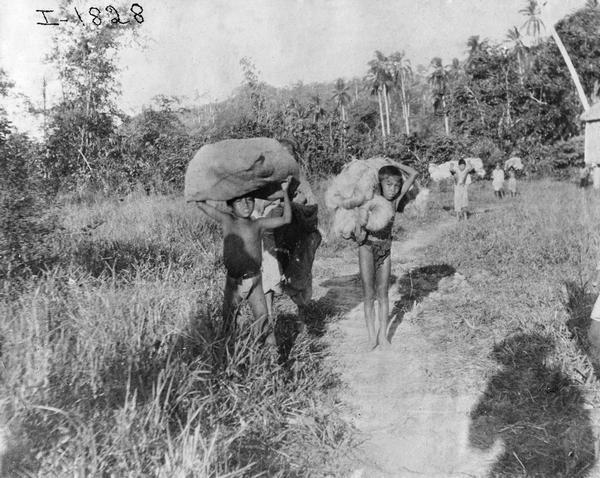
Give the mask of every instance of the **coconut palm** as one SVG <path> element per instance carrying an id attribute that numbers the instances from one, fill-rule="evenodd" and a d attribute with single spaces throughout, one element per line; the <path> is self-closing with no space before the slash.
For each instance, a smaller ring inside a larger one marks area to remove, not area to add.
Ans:
<path id="1" fill-rule="evenodd" d="M 377 50 L 375 53 L 375 58 L 369 62 L 370 69 L 370 73 L 376 77 L 380 88 L 386 115 L 386 125 L 387 135 L 390 135 L 390 116 L 389 95 L 389 91 L 391 86 L 391 79 L 387 71 L 387 65 L 388 59 L 383 53 Z"/>
<path id="2" fill-rule="evenodd" d="M 345 111 L 346 106 L 350 103 L 351 99 L 350 95 L 348 92 L 350 88 L 341 77 L 336 82 L 332 98 L 335 102 L 338 108 L 340 109 L 343 123 L 347 121 L 346 110 Z"/>
<path id="3" fill-rule="evenodd" d="M 382 95 L 381 93 L 382 89 L 381 84 L 379 80 L 379 76 L 373 71 L 369 71 L 367 75 L 364 80 L 367 87 L 370 95 L 377 95 L 380 115 L 380 120 L 382 135 L 385 141 L 386 134 L 384 118 Z"/>
<path id="4" fill-rule="evenodd" d="M 520 32 L 516 26 L 513 26 L 513 28 L 508 30 L 507 35 L 507 40 L 512 43 L 515 56 L 517 60 L 518 68 L 518 72 L 521 85 L 523 85 L 524 81 L 525 66 L 527 61 L 527 48 L 523 42 L 522 36 Z"/>
<path id="5" fill-rule="evenodd" d="M 523 25 L 526 29 L 527 34 L 533 36 L 538 42 L 540 37 L 541 29 L 545 26 L 541 18 L 541 10 L 537 0 L 527 0 L 527 5 L 518 12 L 524 14 L 527 18 Z"/>
<path id="6" fill-rule="evenodd" d="M 310 100 L 309 107 L 311 112 L 313 116 L 313 120 L 316 124 L 322 118 L 323 118 L 326 113 L 322 105 L 321 99 L 318 94 L 310 96 Z"/>
<path id="7" fill-rule="evenodd" d="M 569 55 L 553 24 L 550 23 L 549 28 L 551 35 L 555 41 L 560 52 L 563 57 L 576 88 L 581 102 L 585 110 L 589 109 L 589 103 L 586 96 L 576 71 Z M 543 13 L 541 5 L 535 0 L 528 0 L 526 7 L 519 11 L 528 17 L 524 24 L 527 28 L 528 35 L 532 30 L 534 36 L 539 39 L 541 28 L 545 26 L 541 18 Z"/>
<path id="8" fill-rule="evenodd" d="M 473 35 L 468 38 L 467 43 L 469 57 L 470 56 L 482 49 L 482 42 L 480 42 L 480 36 L 478 35 Z"/>
<path id="9" fill-rule="evenodd" d="M 400 101 L 404 119 L 406 135 L 410 135 L 410 126 L 409 122 L 410 112 L 410 103 L 408 97 L 408 89 L 409 83 L 412 77 L 412 70 L 410 62 L 405 56 L 404 51 L 391 54 L 387 63 L 387 70 L 390 77 L 395 88 L 397 88 L 400 94 Z"/>
<path id="10" fill-rule="evenodd" d="M 446 102 L 446 97 L 448 90 L 448 85 L 449 81 L 448 74 L 442 63 L 441 57 L 434 57 L 431 62 L 430 66 L 432 71 L 428 78 L 428 82 L 432 89 L 434 111 L 438 111 L 442 110 L 444 118 L 444 122 L 446 135 L 450 134 L 449 122 L 447 113 Z"/>

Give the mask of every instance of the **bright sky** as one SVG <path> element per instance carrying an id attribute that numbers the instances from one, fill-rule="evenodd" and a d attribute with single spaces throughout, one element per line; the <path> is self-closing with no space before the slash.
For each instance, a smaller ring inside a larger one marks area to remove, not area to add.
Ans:
<path id="1" fill-rule="evenodd" d="M 243 81 L 239 61 L 244 56 L 251 57 L 267 83 L 277 86 L 291 85 L 296 82 L 331 81 L 339 77 L 363 76 L 376 48 L 386 54 L 403 49 L 412 63 L 428 65 L 432 57 L 441 56 L 445 62 L 464 57 L 468 36 L 475 35 L 497 41 L 502 41 L 513 24 L 521 28 L 525 18 L 519 12 L 526 0 L 136 0 L 144 9 L 140 30 L 146 38 L 146 48 L 132 47 L 122 51 L 121 106 L 127 113 L 134 113 L 158 94 L 185 96 L 203 102 L 226 97 Z M 35 25 L 43 18 L 35 9 L 57 9 L 58 0 L 0 0 L 0 67 L 4 68 L 16 85 L 13 93 L 26 95 L 36 104 L 41 104 L 43 75 L 49 82 L 49 89 L 55 96 L 59 92 L 56 72 L 42 61 L 48 50 L 54 27 Z M 546 15 L 555 21 L 585 4 L 584 0 L 549 0 Z M 36 130 L 35 121 L 23 114 L 23 102 L 13 98 L 8 107 L 13 120 L 21 130 Z M 86 9 L 96 6 L 103 11 L 109 0 L 80 0 L 82 14 L 86 20 Z M 131 13 L 123 11 L 120 16 L 127 18 Z"/>

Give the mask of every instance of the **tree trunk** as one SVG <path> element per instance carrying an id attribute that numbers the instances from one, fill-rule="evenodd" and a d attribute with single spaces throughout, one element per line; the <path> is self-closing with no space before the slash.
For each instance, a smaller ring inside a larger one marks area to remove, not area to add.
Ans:
<path id="1" fill-rule="evenodd" d="M 577 90 L 580 100 L 584 108 L 584 110 L 588 110 L 590 106 L 581 84 L 578 75 L 562 41 L 560 38 L 553 25 L 550 25 L 550 30 L 551 34 L 554 39 L 565 62 L 570 73 Z"/>
<path id="2" fill-rule="evenodd" d="M 402 109 L 404 118 L 405 126 L 405 131 L 407 136 L 410 135 L 409 116 L 409 110 L 407 102 L 404 80 L 403 78 L 400 87 L 401 85 L 401 89 Z"/>
<path id="3" fill-rule="evenodd" d="M 509 88 L 508 77 L 508 70 L 506 70 L 505 73 L 506 98 L 507 106 L 507 123 L 509 127 L 512 126 L 511 109 L 511 101 Z"/>
<path id="4" fill-rule="evenodd" d="M 390 113 L 388 97 L 388 93 L 386 85 L 384 83 L 383 88 L 383 94 L 385 106 L 386 116 L 386 123 L 387 133 L 388 137 L 391 134 L 390 129 Z"/>
<path id="5" fill-rule="evenodd" d="M 449 122 L 447 113 L 446 108 L 445 96 L 442 95 L 442 103 L 444 115 L 444 119 L 445 129 L 446 135 L 449 136 L 450 134 Z"/>
<path id="6" fill-rule="evenodd" d="M 384 119 L 383 108 L 381 94 L 380 90 L 377 90 L 379 107 L 380 115 L 380 120 L 382 132 L 382 136 L 385 140 L 386 135 Z"/>

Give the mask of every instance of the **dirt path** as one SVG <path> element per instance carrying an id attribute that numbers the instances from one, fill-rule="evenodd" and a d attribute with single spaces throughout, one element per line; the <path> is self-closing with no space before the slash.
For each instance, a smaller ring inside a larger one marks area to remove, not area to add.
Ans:
<path id="1" fill-rule="evenodd" d="M 390 350 L 368 351 L 357 260 L 350 253 L 342 258 L 330 259 L 320 264 L 317 271 L 318 294 L 335 301 L 346 315 L 328 331 L 333 361 L 340 372 L 344 384 L 341 394 L 346 407 L 346 417 L 359 431 L 364 440 L 357 450 L 355 470 L 351 478 L 408 477 L 416 476 L 439 477 L 485 476 L 503 446 L 497 442 L 489 452 L 483 453 L 469 447 L 469 412 L 478 399 L 478 395 L 460 395 L 441 389 L 435 371 L 445 367 L 438 367 L 445 359 L 444 352 L 435 348 L 411 318 L 415 314 L 426 314 L 429 296 L 451 300 L 456 291 L 468 286 L 464 278 L 449 267 L 432 292 L 420 297 L 420 305 L 415 307 L 400 295 L 398 283 L 411 285 L 411 270 L 428 264 L 420 251 L 435 240 L 453 221 L 447 221 L 416 233 L 407 240 L 392 244 L 392 270 L 396 284 L 390 288 L 390 307 L 395 306 L 400 312 L 390 327 L 392 346 Z"/>

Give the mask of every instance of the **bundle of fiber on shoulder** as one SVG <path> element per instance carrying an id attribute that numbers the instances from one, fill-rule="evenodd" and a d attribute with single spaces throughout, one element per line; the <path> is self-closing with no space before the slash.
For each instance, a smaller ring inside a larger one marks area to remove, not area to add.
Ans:
<path id="1" fill-rule="evenodd" d="M 522 161 L 520 157 L 510 157 L 505 163 L 505 169 L 509 169 L 512 168 L 516 170 L 522 170 L 523 166 Z"/>
<path id="2" fill-rule="evenodd" d="M 458 161 L 452 160 L 439 164 L 429 164 L 428 169 L 430 177 L 435 183 L 452 177 L 452 171 L 458 171 Z M 483 178 L 485 175 L 485 171 L 482 160 L 479 158 L 465 158 L 466 166 L 470 166 L 474 168 L 474 173 Z"/>
<path id="3" fill-rule="evenodd" d="M 363 226 L 367 231 L 375 232 L 381 230 L 389 223 L 395 213 L 393 203 L 380 196 L 378 170 L 387 165 L 396 165 L 397 163 L 386 157 L 374 157 L 369 159 L 359 160 L 354 160 L 346 165 L 340 173 L 332 181 L 325 194 L 325 202 L 327 207 L 334 211 L 334 217 L 332 231 L 335 235 L 348 239 L 353 238 L 353 233 Z"/>

